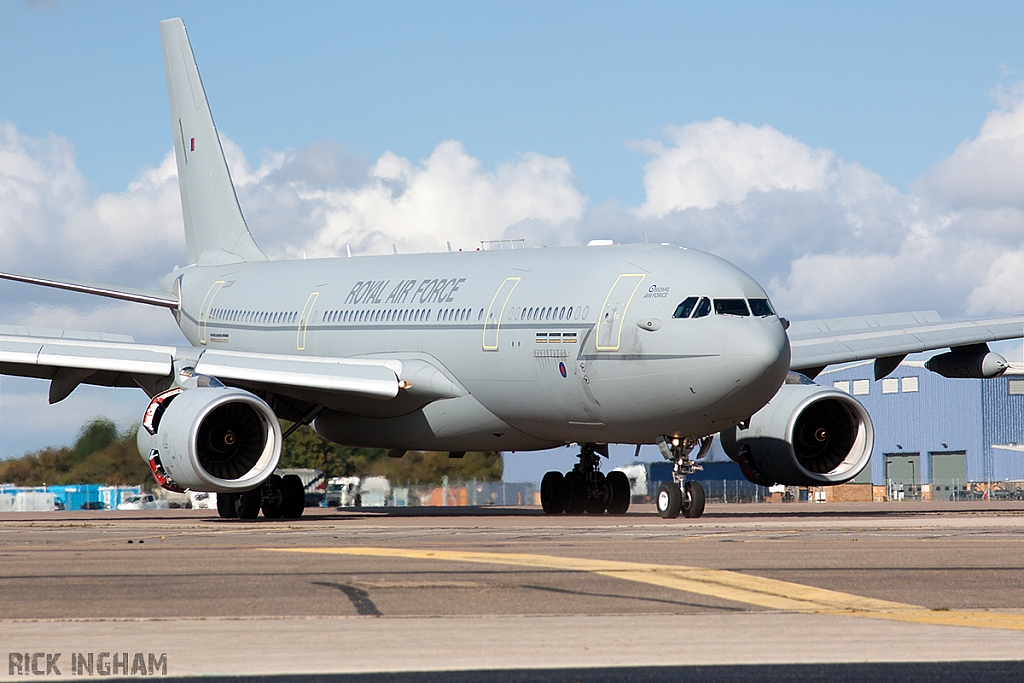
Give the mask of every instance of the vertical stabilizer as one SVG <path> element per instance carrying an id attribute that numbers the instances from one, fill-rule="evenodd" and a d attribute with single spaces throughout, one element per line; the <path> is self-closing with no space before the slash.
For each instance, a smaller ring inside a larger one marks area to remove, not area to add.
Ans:
<path id="1" fill-rule="evenodd" d="M 242 261 L 267 261 L 266 257 L 253 240 L 242 214 L 184 25 L 180 17 L 161 21 L 161 30 L 175 150 L 189 264 L 211 265 Z"/>

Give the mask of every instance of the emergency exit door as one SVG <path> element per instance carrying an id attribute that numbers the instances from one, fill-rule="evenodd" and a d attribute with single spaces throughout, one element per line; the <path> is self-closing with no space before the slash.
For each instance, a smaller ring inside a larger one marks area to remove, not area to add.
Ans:
<path id="1" fill-rule="evenodd" d="M 645 276 L 641 274 L 620 274 L 610 289 L 603 304 L 598 323 L 596 346 L 597 351 L 617 351 L 621 344 L 621 333 L 625 314 L 628 307 Z"/>

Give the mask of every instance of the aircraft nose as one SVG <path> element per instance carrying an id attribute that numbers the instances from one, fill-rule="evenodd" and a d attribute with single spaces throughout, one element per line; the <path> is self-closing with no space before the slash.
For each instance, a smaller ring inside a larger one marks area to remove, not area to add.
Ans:
<path id="1" fill-rule="evenodd" d="M 784 380 L 789 369 L 791 354 L 788 336 L 779 321 L 748 321 L 751 325 L 734 330 L 728 337 L 729 356 L 727 361 L 737 381 L 749 389 L 763 389 L 769 393 L 768 398 L 773 395 Z"/>

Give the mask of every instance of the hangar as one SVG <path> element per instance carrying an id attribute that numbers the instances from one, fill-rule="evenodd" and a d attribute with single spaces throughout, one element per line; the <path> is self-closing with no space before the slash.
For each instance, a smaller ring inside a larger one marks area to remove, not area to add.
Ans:
<path id="1" fill-rule="evenodd" d="M 878 381 L 873 380 L 873 362 L 855 363 L 823 371 L 814 381 L 848 392 L 863 403 L 874 423 L 875 441 L 870 463 L 854 482 L 874 484 L 874 500 L 924 499 L 953 500 L 972 497 L 982 490 L 991 490 L 993 496 L 1010 494 L 1024 488 L 1024 366 L 1013 363 L 1004 375 L 993 379 L 948 379 L 927 370 L 923 361 L 905 360 L 887 377 Z"/>

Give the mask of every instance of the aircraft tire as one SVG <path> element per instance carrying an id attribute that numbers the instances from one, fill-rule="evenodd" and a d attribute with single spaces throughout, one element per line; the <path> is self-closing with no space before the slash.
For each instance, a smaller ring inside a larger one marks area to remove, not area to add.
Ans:
<path id="1" fill-rule="evenodd" d="M 217 507 L 218 513 L 221 518 L 230 519 L 238 517 L 237 506 L 237 494 L 225 492 L 217 492 Z"/>
<path id="2" fill-rule="evenodd" d="M 705 493 L 701 483 L 694 481 L 688 481 L 685 485 L 686 491 L 682 505 L 682 512 L 685 517 L 696 519 L 703 515 L 705 507 Z"/>
<path id="3" fill-rule="evenodd" d="M 292 474 L 283 477 L 281 484 L 283 492 L 283 501 L 281 507 L 281 517 L 288 519 L 296 519 L 302 516 L 305 505 L 305 489 L 300 478 L 296 475 Z"/>
<path id="4" fill-rule="evenodd" d="M 656 498 L 656 503 L 659 516 L 666 519 L 673 519 L 678 517 L 681 511 L 682 503 L 682 495 L 679 485 L 674 482 L 663 482 L 659 488 Z"/>
<path id="5" fill-rule="evenodd" d="M 259 487 L 239 494 L 236 506 L 238 518 L 247 520 L 256 519 L 260 513 L 262 495 Z"/>
<path id="6" fill-rule="evenodd" d="M 584 475 L 576 471 L 571 471 L 565 475 L 563 483 L 562 498 L 566 513 L 572 515 L 582 515 L 586 510 L 589 495 L 588 494 L 589 486 Z"/>
<path id="7" fill-rule="evenodd" d="M 586 512 L 590 515 L 597 515 L 604 514 L 609 498 L 609 490 L 606 477 L 602 472 L 594 472 L 592 486 L 587 487 L 588 496 L 586 506 Z"/>
<path id="8" fill-rule="evenodd" d="M 547 514 L 561 514 L 565 508 L 562 494 L 564 482 L 564 475 L 556 471 L 549 471 L 544 476 L 541 483 L 541 501 L 543 510 Z"/>
<path id="9" fill-rule="evenodd" d="M 271 488 L 271 493 L 276 495 L 266 496 L 262 504 L 262 509 L 264 517 L 273 519 L 282 517 L 283 505 L 283 497 L 280 497 L 282 484 L 281 483 L 282 479 L 279 475 L 273 474 L 263 486 Z"/>
<path id="10" fill-rule="evenodd" d="M 631 487 L 627 475 L 621 471 L 612 471 L 608 475 L 606 480 L 610 495 L 607 507 L 607 512 L 612 515 L 622 515 L 627 512 L 630 504 Z"/>

